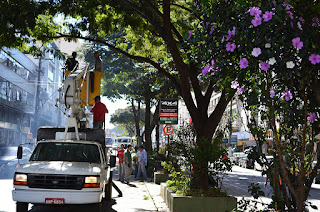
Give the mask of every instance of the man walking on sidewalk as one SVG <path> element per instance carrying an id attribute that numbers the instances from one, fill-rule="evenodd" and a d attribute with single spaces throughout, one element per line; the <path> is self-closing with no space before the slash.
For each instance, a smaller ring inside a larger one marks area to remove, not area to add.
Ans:
<path id="1" fill-rule="evenodd" d="M 127 184 L 129 184 L 130 177 L 132 172 L 132 159 L 130 149 L 131 151 L 132 146 L 130 145 L 128 145 L 127 150 L 125 153 L 124 158 L 125 156 L 125 162 L 124 160 L 125 166 L 124 164 L 125 170 L 125 179 L 124 179 Z"/>
<path id="2" fill-rule="evenodd" d="M 139 179 L 140 178 L 142 182 L 145 180 L 147 180 L 146 168 L 145 168 L 147 165 L 147 153 L 141 144 L 140 149 L 140 150 L 138 162 L 139 162 L 138 165 L 138 174 L 137 178 Z M 142 176 L 143 174 L 142 178 L 140 177 L 142 173 Z"/>
<path id="3" fill-rule="evenodd" d="M 119 181 L 123 182 L 124 180 L 124 173 L 125 175 L 124 170 L 124 146 L 122 143 L 121 146 L 119 147 L 121 147 L 118 151 L 118 155 L 117 155 L 119 159 L 118 166 Z"/>

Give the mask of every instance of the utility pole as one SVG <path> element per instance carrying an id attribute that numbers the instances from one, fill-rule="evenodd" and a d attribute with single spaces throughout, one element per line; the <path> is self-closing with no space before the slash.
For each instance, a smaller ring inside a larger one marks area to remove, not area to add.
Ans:
<path id="1" fill-rule="evenodd" d="M 229 136 L 228 143 L 228 153 L 229 157 L 232 156 L 231 140 L 232 134 L 232 107 L 233 97 L 230 102 L 230 120 L 229 118 L 230 122 Z"/>
<path id="2" fill-rule="evenodd" d="M 40 103 L 39 99 L 40 91 L 41 72 L 42 72 L 41 67 L 42 62 L 42 58 L 40 56 L 39 61 L 39 66 L 37 79 L 36 84 L 37 82 L 36 90 L 35 107 L 35 125 L 34 123 L 35 129 L 35 139 L 37 136 L 37 130 L 39 127 L 39 111 Z"/>

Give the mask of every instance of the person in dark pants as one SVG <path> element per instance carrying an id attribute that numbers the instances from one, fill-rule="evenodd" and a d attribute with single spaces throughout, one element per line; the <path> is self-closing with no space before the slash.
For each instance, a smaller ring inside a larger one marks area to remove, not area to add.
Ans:
<path id="1" fill-rule="evenodd" d="M 105 113 L 108 113 L 108 111 L 106 107 L 103 103 L 100 102 L 100 96 L 97 96 L 93 99 L 95 99 L 95 103 L 91 111 L 93 114 L 93 128 L 100 129 L 104 128 L 103 127 L 103 125 L 105 118 Z"/>
<path id="2" fill-rule="evenodd" d="M 99 53 L 98 51 L 94 52 L 95 64 L 95 66 L 93 72 L 91 71 L 89 76 L 91 84 L 91 93 L 95 92 L 94 91 L 94 72 L 102 72 L 103 68 L 103 63 L 99 55 Z"/>
<path id="3" fill-rule="evenodd" d="M 78 67 L 78 61 L 76 59 L 77 54 L 76 52 L 72 52 L 72 57 L 68 58 L 66 61 L 65 66 L 66 70 L 72 71 L 75 67 Z"/>

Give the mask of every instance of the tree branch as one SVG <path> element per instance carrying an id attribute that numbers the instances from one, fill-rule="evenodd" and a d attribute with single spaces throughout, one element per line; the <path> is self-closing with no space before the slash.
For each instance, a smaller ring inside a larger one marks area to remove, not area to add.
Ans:
<path id="1" fill-rule="evenodd" d="M 59 33 L 58 32 L 59 36 L 49 36 L 47 37 L 52 39 L 65 38 L 74 38 L 81 39 L 85 40 L 102 44 L 108 46 L 109 48 L 114 50 L 133 60 L 135 60 L 139 62 L 143 62 L 151 64 L 154 67 L 159 71 L 159 73 L 169 78 L 173 83 L 179 93 L 181 94 L 181 89 L 180 85 L 178 81 L 174 76 L 169 73 L 157 63 L 149 58 L 140 56 L 132 55 L 127 52 L 122 50 L 111 44 L 103 40 L 95 38 L 86 37 L 75 35 L 71 35 Z"/>
<path id="2" fill-rule="evenodd" d="M 177 7 L 178 7 L 189 12 L 194 15 L 195 15 L 195 17 L 199 19 L 201 21 L 205 21 L 193 11 L 190 9 L 178 4 L 172 3 L 170 4 Z"/>

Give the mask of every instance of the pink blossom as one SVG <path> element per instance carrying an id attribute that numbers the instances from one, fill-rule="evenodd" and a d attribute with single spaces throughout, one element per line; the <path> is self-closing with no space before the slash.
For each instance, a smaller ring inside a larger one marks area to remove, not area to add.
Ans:
<path id="1" fill-rule="evenodd" d="M 236 81 L 232 81 L 231 84 L 231 88 L 234 89 L 238 88 L 239 87 L 239 83 Z"/>
<path id="2" fill-rule="evenodd" d="M 315 122 L 316 120 L 317 122 L 316 115 L 317 114 L 310 112 L 308 118 L 307 116 L 307 120 L 311 123 Z"/>
<path id="3" fill-rule="evenodd" d="M 313 24 L 312 22 L 312 26 L 317 26 L 319 23 L 319 19 L 315 17 L 312 19 Z"/>
<path id="4" fill-rule="evenodd" d="M 269 67 L 270 69 L 270 65 L 266 62 L 262 62 L 261 64 L 260 62 L 260 66 L 261 70 L 267 71 L 268 69 Z"/>
<path id="5" fill-rule="evenodd" d="M 232 35 L 231 34 L 227 34 L 229 35 L 226 35 L 226 41 L 229 41 L 230 40 Z M 229 31 L 230 31 L 230 30 L 229 29 Z"/>
<path id="6" fill-rule="evenodd" d="M 289 18 L 293 19 L 293 13 L 290 11 L 285 12 L 288 13 L 289 17 Z"/>
<path id="7" fill-rule="evenodd" d="M 290 6 L 286 3 L 283 3 L 283 7 L 284 6 L 286 10 L 290 10 Z"/>
<path id="8" fill-rule="evenodd" d="M 205 66 L 202 71 L 202 74 L 205 75 L 210 71 L 211 67 L 207 66 Z"/>
<path id="9" fill-rule="evenodd" d="M 303 45 L 303 43 L 304 42 L 300 41 L 300 37 L 297 37 L 293 39 L 292 38 L 293 46 L 299 49 L 302 49 Z"/>
<path id="10" fill-rule="evenodd" d="M 197 5 L 197 1 L 195 1 L 194 4 L 195 8 Z"/>
<path id="11" fill-rule="evenodd" d="M 193 31 L 191 29 L 189 37 L 186 39 L 188 40 L 192 37 Z"/>
<path id="12" fill-rule="evenodd" d="M 262 18 L 258 16 L 257 16 L 250 22 L 252 23 L 254 27 L 256 27 L 260 25 L 261 25 L 262 21 Z"/>
<path id="13" fill-rule="evenodd" d="M 315 64 L 320 63 L 320 55 L 312 54 L 313 55 L 309 56 L 309 61 L 313 64 Z"/>
<path id="14" fill-rule="evenodd" d="M 272 99 L 275 95 L 275 93 L 274 89 L 271 89 L 270 92 L 270 96 Z"/>
<path id="15" fill-rule="evenodd" d="M 240 66 L 240 69 L 245 69 L 248 65 L 248 60 L 246 58 L 242 58 L 239 62 Z"/>
<path id="16" fill-rule="evenodd" d="M 244 91 L 244 86 L 240 87 L 237 88 L 237 93 L 240 94 L 242 94 Z"/>
<path id="17" fill-rule="evenodd" d="M 233 30 L 228 30 L 228 35 L 226 35 L 226 41 L 228 41 L 232 38 L 231 37 L 235 35 L 235 27 L 233 27 Z"/>
<path id="18" fill-rule="evenodd" d="M 210 33 L 211 36 L 214 30 L 213 26 L 211 26 Z"/>
<path id="19" fill-rule="evenodd" d="M 267 22 L 271 20 L 273 15 L 273 12 L 267 11 L 266 11 L 264 15 L 263 13 L 263 18 L 265 22 Z"/>
<path id="20" fill-rule="evenodd" d="M 261 53 L 261 49 L 257 47 L 255 48 L 253 48 L 253 50 L 251 54 L 255 57 L 258 57 Z"/>
<path id="21" fill-rule="evenodd" d="M 292 94 L 288 89 L 287 91 L 283 91 L 282 94 L 281 98 L 284 100 L 285 98 L 286 101 L 290 101 L 288 100 L 292 99 Z"/>
<path id="22" fill-rule="evenodd" d="M 234 37 L 235 35 L 235 31 L 236 27 L 233 27 L 233 31 L 232 29 L 231 33 Z"/>
<path id="23" fill-rule="evenodd" d="M 305 22 L 305 20 L 301 17 L 299 17 L 299 22 L 300 20 L 303 25 Z"/>
<path id="24" fill-rule="evenodd" d="M 235 43 L 232 43 L 232 45 L 229 41 L 226 45 L 226 50 L 232 52 L 234 51 L 236 47 Z"/>
<path id="25" fill-rule="evenodd" d="M 262 13 L 262 12 L 259 7 L 251 7 L 248 12 L 250 12 L 251 17 L 252 16 L 255 16 L 256 17 L 261 15 Z"/>

